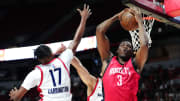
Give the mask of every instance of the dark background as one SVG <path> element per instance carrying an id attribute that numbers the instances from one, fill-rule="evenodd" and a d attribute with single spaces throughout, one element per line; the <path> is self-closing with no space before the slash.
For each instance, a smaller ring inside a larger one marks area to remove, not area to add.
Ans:
<path id="1" fill-rule="evenodd" d="M 121 11 L 126 7 L 121 4 L 120 0 L 0 0 L 0 31 L 1 35 L 0 40 L 0 49 L 15 47 L 18 47 L 49 43 L 63 41 L 72 39 L 77 28 L 79 24 L 80 18 L 80 14 L 75 10 L 78 8 L 82 8 L 84 3 L 89 4 L 92 11 L 92 16 L 88 19 L 84 36 L 83 37 L 91 36 L 95 35 L 95 30 L 97 25 L 106 19 Z M 149 57 L 147 62 L 141 75 L 141 78 L 139 86 L 140 87 L 138 95 L 140 101 L 146 101 L 144 100 L 153 101 L 151 100 L 158 101 L 162 99 L 165 101 L 179 101 L 180 97 L 180 91 L 179 87 L 180 81 L 180 76 L 179 72 L 180 66 L 180 30 L 167 24 L 156 22 L 155 23 L 152 30 L 151 37 L 153 42 L 149 52 Z M 12 61 L 4 62 L 0 62 L 0 101 L 8 101 L 8 94 L 11 88 L 15 86 L 19 87 L 25 77 L 33 68 L 38 62 L 32 59 L 28 59 L 24 60 Z M 78 52 L 76 55 L 82 62 L 86 67 L 90 73 L 96 76 L 99 76 L 101 64 L 97 50 L 98 49 L 93 49 L 86 51 L 82 52 Z M 71 69 L 72 87 L 73 101 L 86 101 L 86 86 L 82 83 L 77 74 L 73 66 Z M 129 33 L 123 29 L 121 27 L 117 20 L 110 28 L 107 33 L 111 43 L 111 48 L 114 53 L 118 45 L 118 42 L 124 38 L 130 38 Z M 35 101 L 39 98 L 35 87 L 27 93 L 23 99 L 23 101 Z"/>

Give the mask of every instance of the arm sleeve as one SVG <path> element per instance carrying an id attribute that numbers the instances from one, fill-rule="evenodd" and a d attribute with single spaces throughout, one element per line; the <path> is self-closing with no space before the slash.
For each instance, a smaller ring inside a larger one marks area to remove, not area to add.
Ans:
<path id="1" fill-rule="evenodd" d="M 41 77 L 40 73 L 41 74 L 40 70 L 36 68 L 36 69 L 31 71 L 26 77 L 21 86 L 25 88 L 26 90 L 30 90 L 32 88 L 36 86 L 40 83 Z"/>
<path id="2" fill-rule="evenodd" d="M 73 54 L 72 50 L 70 49 L 66 49 L 59 57 L 65 64 L 69 69 L 70 65 L 70 64 L 72 60 L 74 55 Z"/>

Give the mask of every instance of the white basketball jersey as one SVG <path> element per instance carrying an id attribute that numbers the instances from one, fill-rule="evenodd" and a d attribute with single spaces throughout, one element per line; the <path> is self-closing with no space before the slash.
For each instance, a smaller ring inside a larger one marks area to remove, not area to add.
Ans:
<path id="1" fill-rule="evenodd" d="M 40 91 L 40 97 L 41 97 L 40 101 L 71 101 L 72 95 L 70 91 L 71 84 L 70 79 L 70 72 L 69 74 L 70 69 L 70 65 L 71 61 L 73 58 L 73 53 L 71 49 L 67 49 L 57 58 L 55 58 L 48 63 L 46 64 L 41 64 L 36 66 L 35 69 L 30 72 L 26 77 L 24 81 L 21 86 L 27 90 L 29 90 L 34 87 L 37 86 L 38 86 L 38 91 Z"/>
<path id="2" fill-rule="evenodd" d="M 38 89 L 40 92 L 40 96 L 43 101 L 71 101 L 71 97 L 72 97 L 70 90 L 70 79 L 69 68 L 67 68 L 63 61 L 59 58 L 56 58 L 53 60 L 48 64 L 44 65 L 39 65 L 35 67 L 38 68 L 39 68 L 41 72 L 41 79 L 40 83 L 38 87 Z"/>
<path id="3" fill-rule="evenodd" d="M 104 101 L 103 98 L 102 85 L 102 80 L 99 78 L 98 77 L 95 87 L 92 92 L 87 98 L 87 101 Z"/>

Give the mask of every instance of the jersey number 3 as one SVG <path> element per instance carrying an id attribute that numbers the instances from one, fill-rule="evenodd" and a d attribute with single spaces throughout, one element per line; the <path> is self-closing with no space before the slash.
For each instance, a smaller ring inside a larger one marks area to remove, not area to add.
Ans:
<path id="1" fill-rule="evenodd" d="M 121 75 L 117 75 L 118 83 L 117 81 L 117 86 L 122 86 L 122 76 Z"/>
<path id="2" fill-rule="evenodd" d="M 53 83 L 54 88 L 56 85 L 55 77 L 54 76 L 55 72 L 58 72 L 59 76 L 59 79 L 58 84 L 61 85 L 61 68 L 56 68 L 53 70 L 49 70 L 49 72 L 50 72 Z"/>

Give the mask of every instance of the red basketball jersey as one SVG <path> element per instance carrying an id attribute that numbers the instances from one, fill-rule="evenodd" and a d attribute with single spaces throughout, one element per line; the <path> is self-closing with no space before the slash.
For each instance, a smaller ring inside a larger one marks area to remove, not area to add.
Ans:
<path id="1" fill-rule="evenodd" d="M 138 90 L 138 82 L 140 78 L 140 75 L 136 72 L 132 63 L 132 59 L 131 58 L 123 65 L 121 65 L 118 61 L 116 56 L 114 56 L 110 62 L 105 72 L 103 77 L 103 81 L 104 93 L 105 101 L 137 101 L 137 95 L 136 97 Z"/>

